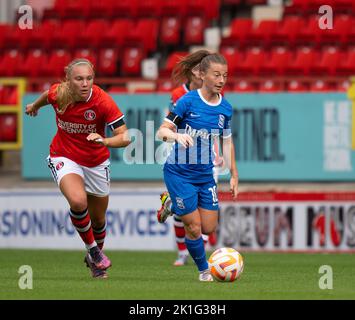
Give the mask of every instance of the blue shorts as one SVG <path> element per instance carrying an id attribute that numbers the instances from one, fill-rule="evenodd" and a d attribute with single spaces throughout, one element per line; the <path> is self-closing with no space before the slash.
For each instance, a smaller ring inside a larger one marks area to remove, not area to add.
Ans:
<path id="1" fill-rule="evenodd" d="M 164 180 L 168 190 L 172 203 L 172 212 L 180 216 L 193 212 L 199 207 L 204 209 L 217 211 L 219 207 L 218 204 L 217 187 L 212 175 L 210 181 L 194 183 L 190 182 L 178 175 L 165 170 L 164 171 Z"/>

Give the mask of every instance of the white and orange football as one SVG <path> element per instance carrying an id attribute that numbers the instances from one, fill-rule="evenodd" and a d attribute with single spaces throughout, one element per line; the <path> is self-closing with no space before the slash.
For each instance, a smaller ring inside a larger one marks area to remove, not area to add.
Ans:
<path id="1" fill-rule="evenodd" d="M 211 255 L 208 261 L 210 271 L 212 275 L 217 281 L 228 282 L 232 282 L 240 277 L 243 271 L 244 265 L 243 257 L 239 252 L 232 248 L 223 247 L 225 248 L 220 248 L 214 251 Z"/>

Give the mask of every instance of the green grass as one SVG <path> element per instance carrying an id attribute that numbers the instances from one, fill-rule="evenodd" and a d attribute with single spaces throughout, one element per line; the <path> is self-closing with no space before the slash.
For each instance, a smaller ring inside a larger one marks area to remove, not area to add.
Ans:
<path id="1" fill-rule="evenodd" d="M 345 254 L 330 254 L 244 253 L 245 267 L 242 278 L 232 283 L 202 283 L 198 281 L 197 269 L 190 259 L 187 266 L 175 268 L 172 264 L 176 254 L 172 252 L 150 252 L 106 251 L 107 255 L 111 258 L 113 265 L 109 270 L 109 279 L 94 279 L 89 275 L 89 271 L 83 264 L 84 251 L 34 250 L 0 250 L 0 299 L 105 299 L 134 300 L 147 299 L 151 300 L 200 299 L 214 300 L 269 299 L 355 299 L 355 255 Z M 33 272 L 33 290 L 21 290 L 18 285 L 20 275 L 18 271 L 21 265 L 31 265 Z M 322 265 L 331 265 L 333 272 L 333 289 L 323 290 L 319 288 L 319 280 L 322 275 L 317 272 Z"/>

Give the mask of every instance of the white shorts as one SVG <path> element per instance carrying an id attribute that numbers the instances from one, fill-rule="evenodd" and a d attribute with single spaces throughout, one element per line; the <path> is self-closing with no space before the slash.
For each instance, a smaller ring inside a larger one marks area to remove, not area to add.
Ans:
<path id="1" fill-rule="evenodd" d="M 89 194 L 101 197 L 108 196 L 110 189 L 110 163 L 109 159 L 108 159 L 99 165 L 95 167 L 87 167 L 80 165 L 73 161 L 65 157 L 52 157 L 48 156 L 47 159 L 48 166 L 55 181 L 59 185 L 61 180 L 66 174 L 70 174 L 72 173 L 80 175 L 83 178 L 86 192 Z"/>

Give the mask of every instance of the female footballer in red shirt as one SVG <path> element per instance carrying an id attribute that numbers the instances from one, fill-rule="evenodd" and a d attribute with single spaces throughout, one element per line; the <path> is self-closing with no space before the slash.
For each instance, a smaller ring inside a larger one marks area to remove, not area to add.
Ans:
<path id="1" fill-rule="evenodd" d="M 127 146 L 130 142 L 127 128 L 123 119 L 124 115 L 109 95 L 99 87 L 93 84 L 94 78 L 94 67 L 87 59 L 75 59 L 65 69 L 66 77 L 65 81 L 53 85 L 34 102 L 26 106 L 26 115 L 37 116 L 39 109 L 48 104 L 52 105 L 56 115 L 57 131 L 50 146 L 50 154 L 47 159 L 49 168 L 62 193 L 69 203 L 70 208 L 69 213 L 72 222 L 86 246 L 87 250 L 85 261 L 94 278 L 107 278 L 106 270 L 111 266 L 111 262 L 104 254 L 102 250 L 106 233 L 106 211 L 108 206 L 110 182 L 110 167 L 108 146 L 118 148 Z M 105 129 L 107 125 L 113 132 L 113 137 L 105 137 Z"/>

